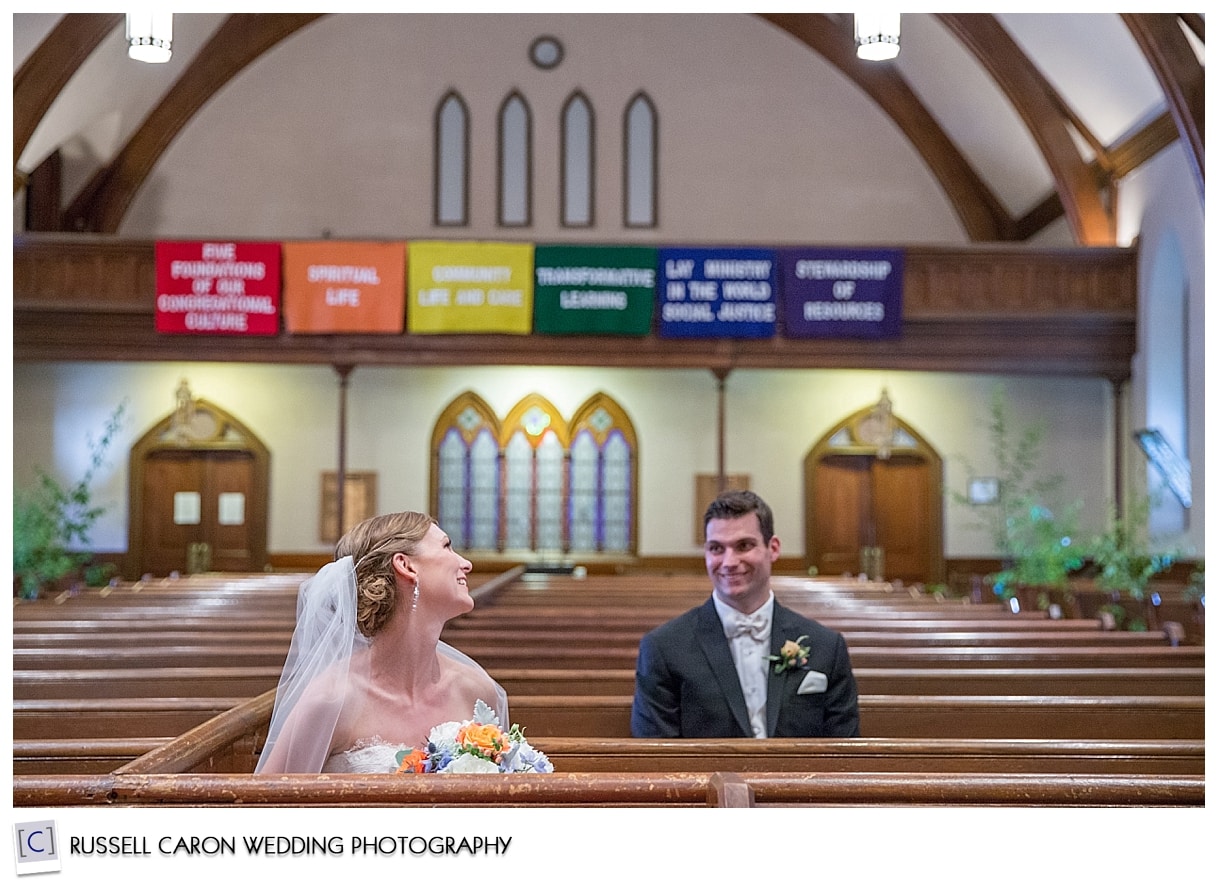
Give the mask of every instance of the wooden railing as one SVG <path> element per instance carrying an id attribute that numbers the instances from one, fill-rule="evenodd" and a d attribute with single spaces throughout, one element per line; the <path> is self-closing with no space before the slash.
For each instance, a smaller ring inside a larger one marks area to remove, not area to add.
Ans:
<path id="1" fill-rule="evenodd" d="M 474 346 L 465 335 L 417 335 L 407 347 L 394 335 L 282 335 L 270 337 L 206 337 L 156 334 L 154 326 L 155 242 L 76 234 L 28 234 L 15 237 L 13 267 L 13 354 L 15 361 L 188 360 L 282 363 L 338 363 L 419 365 L 537 364 L 669 368 L 873 368 L 1128 378 L 1135 349 L 1137 251 L 1125 248 L 1052 249 L 913 246 L 906 248 L 901 340 L 882 347 L 860 340 L 661 340 L 655 335 L 616 338 L 612 347 L 589 345 L 588 337 L 548 337 L 543 348 L 527 336 L 481 335 Z"/>

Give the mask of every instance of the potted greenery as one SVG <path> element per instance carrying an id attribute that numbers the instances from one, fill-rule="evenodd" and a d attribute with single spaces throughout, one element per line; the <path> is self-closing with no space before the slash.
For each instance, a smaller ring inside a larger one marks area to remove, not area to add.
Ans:
<path id="1" fill-rule="evenodd" d="M 1018 596 L 1022 605 L 1033 605 L 1039 609 L 1046 609 L 1055 603 L 1059 606 L 1073 599 L 1068 587 L 1070 575 L 1084 567 L 1084 555 L 1074 537 L 1078 505 L 1067 507 L 1063 516 L 1057 518 L 1047 507 L 1026 498 L 1007 521 L 1004 548 L 1008 563 L 1002 571 L 991 575 L 991 582 L 1000 589 L 1005 600 Z"/>
<path id="2" fill-rule="evenodd" d="M 1095 568 L 1095 582 L 1106 602 L 1101 608 L 1113 614 L 1119 625 L 1131 630 L 1145 630 L 1147 626 L 1143 611 L 1147 587 L 1154 576 L 1170 568 L 1180 556 L 1179 550 L 1153 551 L 1148 529 L 1151 500 L 1148 496 L 1133 500 L 1124 518 L 1110 511 L 1107 528 L 1091 542 L 1090 555 Z"/>
<path id="3" fill-rule="evenodd" d="M 102 436 L 89 444 L 91 454 L 89 467 L 79 481 L 66 487 L 42 469 L 36 469 L 36 482 L 32 489 L 14 492 L 13 546 L 15 586 L 23 599 L 37 599 L 44 588 L 71 577 L 78 577 L 90 584 L 104 584 L 113 570 L 112 566 L 91 563 L 93 556 L 89 552 L 74 550 L 87 544 L 91 527 L 105 511 L 104 507 L 94 504 L 91 485 L 120 426 L 126 402 L 118 406 L 107 421 Z"/>
<path id="4" fill-rule="evenodd" d="M 996 499 L 980 506 L 963 493 L 952 491 L 952 498 L 972 515 L 977 526 L 987 531 L 1003 562 L 1001 570 L 986 577 L 996 594 L 1008 601 L 1021 594 L 1020 603 L 1044 609 L 1066 597 L 1069 575 L 1084 566 L 1083 553 L 1074 539 L 1080 503 L 1064 504 L 1058 498 L 1063 479 L 1057 475 L 1041 475 L 1039 468 L 1045 427 L 1037 422 L 1016 434 L 1009 421 L 1003 390 L 998 386 L 991 400 L 988 428 L 991 455 L 998 488 Z M 970 474 L 978 473 L 969 462 L 964 462 Z"/>

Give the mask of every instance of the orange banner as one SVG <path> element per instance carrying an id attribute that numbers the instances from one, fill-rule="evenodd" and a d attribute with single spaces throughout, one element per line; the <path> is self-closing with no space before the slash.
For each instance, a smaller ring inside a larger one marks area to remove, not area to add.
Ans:
<path id="1" fill-rule="evenodd" d="M 406 243 L 316 241 L 318 242 L 283 242 L 283 309 L 287 333 L 402 333 L 405 324 Z"/>

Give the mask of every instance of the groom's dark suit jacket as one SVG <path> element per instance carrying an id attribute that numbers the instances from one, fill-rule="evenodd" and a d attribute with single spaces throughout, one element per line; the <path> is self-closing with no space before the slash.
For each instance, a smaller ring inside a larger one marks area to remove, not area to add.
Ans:
<path id="1" fill-rule="evenodd" d="M 752 737 L 745 701 L 727 639 L 712 599 L 646 634 L 640 643 L 631 724 L 634 737 L 676 738 Z M 767 737 L 850 737 L 859 735 L 857 689 L 843 636 L 774 602 L 770 654 L 777 655 L 784 642 L 806 635 L 810 650 L 807 665 L 776 674 L 771 663 L 767 691 Z M 796 694 L 807 673 L 821 672 L 828 681 L 824 692 Z"/>

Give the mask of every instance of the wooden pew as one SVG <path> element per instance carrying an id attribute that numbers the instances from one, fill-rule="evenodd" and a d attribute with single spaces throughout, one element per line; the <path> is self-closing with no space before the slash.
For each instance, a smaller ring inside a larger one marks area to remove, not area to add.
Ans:
<path id="1" fill-rule="evenodd" d="M 1046 738 L 1110 738 L 1115 739 L 1204 738 L 1204 698 L 1169 696 L 906 696 L 862 695 L 859 700 L 861 733 L 867 737 Z M 629 737 L 630 696 L 572 696 L 525 696 L 509 702 L 512 721 L 523 725 L 531 736 L 572 736 Z"/>
<path id="2" fill-rule="evenodd" d="M 869 630 L 857 630 L 865 624 L 854 620 L 847 622 L 822 622 L 843 633 L 849 646 L 931 646 L 1042 645 L 1149 646 L 1172 643 L 1164 631 L 1136 632 L 1105 632 L 1094 626 L 1062 628 L 988 624 L 980 628 L 970 628 L 966 622 L 929 620 L 880 623 Z M 14 650 L 130 646 L 135 643 L 142 647 L 165 646 L 177 647 L 218 645 L 247 648 L 272 647 L 284 650 L 291 640 L 293 624 L 277 629 L 177 621 L 146 630 L 130 629 L 123 626 L 58 628 L 48 622 L 45 630 L 20 630 L 13 633 Z M 501 624 L 476 628 L 453 623 L 443 631 L 443 638 L 454 645 L 492 648 L 505 644 L 539 646 L 577 643 L 583 646 L 635 648 L 651 625 L 618 625 L 603 621 L 597 628 L 592 619 L 575 628 L 574 623 L 536 622 L 530 625 Z"/>
<path id="3" fill-rule="evenodd" d="M 13 672 L 13 699 L 37 699 L 181 697 L 197 697 L 254 696 L 277 686 L 282 671 L 281 667 L 272 665 L 253 667 L 205 667 L 18 670 Z"/>
<path id="4" fill-rule="evenodd" d="M 1085 738 L 1092 734 L 1090 730 L 1098 723 L 1110 727 L 1114 714 L 1135 718 L 1142 724 L 1152 723 L 1160 728 L 1151 731 L 1164 731 L 1174 733 L 1165 737 L 1184 741 L 1179 732 L 1195 731 L 1189 727 L 1197 727 L 1196 731 L 1203 732 L 1195 706 L 1184 704 L 1174 705 L 1158 701 L 1140 704 L 1128 701 L 1130 697 L 1124 693 L 1108 697 L 1124 702 L 1123 706 L 1116 701 L 1089 705 L 1085 703 L 1064 701 L 1072 696 L 1062 696 L 1049 693 L 1049 687 L 1042 685 L 1047 682 L 1067 683 L 1066 678 L 1056 679 L 1044 672 L 1049 671 L 1056 672 L 1054 665 L 1065 659 L 1072 659 L 1076 661 L 1093 661 L 1100 658 L 1108 658 L 1111 664 L 1103 669 L 1108 672 L 1106 680 L 1092 676 L 1091 681 L 1095 685 L 1102 681 L 1111 684 L 1119 680 L 1124 672 L 1131 678 L 1135 676 L 1134 672 L 1145 673 L 1148 669 L 1146 665 L 1154 666 L 1156 670 L 1161 667 L 1164 672 L 1188 672 L 1183 679 L 1188 679 L 1187 674 L 1200 674 L 1203 682 L 1203 651 L 1201 647 L 1196 647 L 1201 652 L 1175 652 L 1186 647 L 1177 647 L 1172 650 L 1171 662 L 1165 662 L 1160 652 L 1161 647 L 1114 646 L 1113 643 L 1141 643 L 1141 639 L 1135 641 L 1128 638 L 1120 638 L 1116 641 L 1099 641 L 1102 645 L 1098 647 L 1073 646 L 1064 648 L 1079 650 L 1102 649 L 1110 655 L 1085 652 L 1064 653 L 1056 646 L 1046 652 L 1028 653 L 1015 653 L 1002 651 L 1017 649 L 1023 650 L 1028 648 L 1002 645 L 994 647 L 974 646 L 962 647 L 971 652 L 966 656 L 978 662 L 975 666 L 965 669 L 973 674 L 971 678 L 963 676 L 950 677 L 957 672 L 950 666 L 961 658 L 960 652 L 950 646 L 927 647 L 923 646 L 905 647 L 891 647 L 887 645 L 896 642 L 929 642 L 927 641 L 907 640 L 907 636 L 915 636 L 922 628 L 936 628 L 936 621 L 947 621 L 935 615 L 925 615 L 911 606 L 907 609 L 903 606 L 899 608 L 885 603 L 883 615 L 891 617 L 883 620 L 886 625 L 889 621 L 900 623 L 900 627 L 884 628 L 873 627 L 871 633 L 875 635 L 875 641 L 880 646 L 869 646 L 864 644 L 852 649 L 852 656 L 855 660 L 855 666 L 860 675 L 860 685 L 863 685 L 862 671 L 870 671 L 877 684 L 883 684 L 887 687 L 903 683 L 913 683 L 919 672 L 910 670 L 907 666 L 912 659 L 920 658 L 926 661 L 928 666 L 921 669 L 920 685 L 924 686 L 928 685 L 923 681 L 930 680 L 940 683 L 975 683 L 981 685 L 971 688 L 985 688 L 985 684 L 998 676 L 1006 675 L 1006 683 L 1011 684 L 1011 676 L 1020 676 L 1026 673 L 1013 665 L 1022 664 L 1026 658 L 1030 664 L 1032 659 L 1037 659 L 1044 667 L 1040 668 L 1028 667 L 1024 681 L 1030 684 L 1034 682 L 1040 683 L 1047 694 L 1039 697 L 1053 701 L 1016 702 L 1015 699 L 1027 699 L 1033 697 L 1022 695 L 1002 695 L 996 696 L 980 694 L 970 696 L 979 700 L 971 703 L 951 702 L 952 694 L 933 694 L 925 696 L 916 704 L 909 704 L 906 696 L 881 692 L 870 695 L 866 694 L 868 690 L 864 689 L 864 721 L 865 735 L 870 724 L 886 724 L 885 714 L 892 718 L 889 722 L 899 722 L 907 726 L 915 722 L 931 724 L 938 717 L 938 725 L 942 726 L 944 720 L 949 720 L 957 730 L 954 734 L 968 734 L 958 728 L 964 724 L 972 725 L 977 722 L 974 717 L 990 717 L 986 731 L 993 733 L 998 725 L 995 720 L 1000 721 L 1003 729 L 1001 737 L 1012 738 L 1010 727 L 1015 724 L 1036 726 L 1063 725 L 1063 719 L 1068 718 L 1072 725 L 1078 726 L 1087 731 L 1088 735 L 1077 735 L 1068 737 Z M 182 658 L 205 659 L 209 666 L 198 670 L 211 670 L 214 662 L 216 671 L 226 669 L 218 661 L 225 658 L 229 663 L 229 669 L 233 668 L 233 658 L 249 658 L 238 653 L 256 652 L 264 648 L 263 641 L 268 639 L 266 623 L 262 622 L 262 631 L 247 627 L 236 632 L 243 636 L 235 637 L 233 632 L 228 632 L 227 636 L 234 639 L 224 639 L 225 632 L 216 628 L 224 629 L 223 620 L 229 617 L 233 623 L 244 620 L 229 616 L 214 615 L 212 616 L 191 616 L 205 626 L 198 630 L 207 635 L 196 641 L 193 633 L 195 629 L 177 629 L 168 640 L 163 641 L 158 638 L 155 630 L 146 636 L 152 639 L 140 639 L 141 648 L 147 652 L 126 655 L 126 660 L 139 659 L 148 666 L 141 669 L 133 669 L 131 679 L 127 682 L 133 683 L 154 671 L 161 673 L 157 666 L 165 664 L 167 658 L 158 650 L 167 650 L 172 658 Z M 514 698 L 512 704 L 513 720 L 526 724 L 531 739 L 548 737 L 543 729 L 552 723 L 565 725 L 573 722 L 570 713 L 574 710 L 578 712 L 580 725 L 588 726 L 594 734 L 603 735 L 621 734 L 620 727 L 625 723 L 626 735 L 628 735 L 629 690 L 605 696 L 575 694 L 541 695 L 531 696 L 524 690 L 519 693 L 519 698 Z M 623 654 L 621 644 L 630 642 L 619 637 L 618 644 L 603 652 L 592 653 L 585 650 L 578 654 L 582 656 L 589 656 L 594 663 L 582 670 L 573 670 L 570 657 L 561 652 L 563 640 L 558 640 L 559 647 L 545 646 L 549 641 L 544 639 L 535 641 L 540 646 L 522 647 L 517 640 L 516 645 L 499 647 L 491 643 L 487 644 L 488 651 L 484 660 L 481 650 L 475 650 L 491 670 L 492 674 L 496 674 L 496 665 L 504 666 L 505 670 L 516 670 L 524 666 L 521 661 L 539 662 L 538 667 L 553 666 L 548 668 L 551 675 L 562 674 L 573 675 L 572 679 L 577 680 L 582 677 L 586 681 L 594 679 L 603 684 L 612 685 L 619 689 L 623 683 L 632 683 L 632 674 L 634 647 L 630 648 L 628 654 Z M 1047 619 L 1018 619 L 1004 613 L 1002 617 L 977 617 L 977 622 L 985 621 L 985 625 L 973 625 L 974 634 L 985 632 L 987 642 L 995 634 L 1001 635 L 997 640 L 989 642 L 1005 643 L 1014 642 L 1008 635 L 1038 634 L 1037 639 L 1048 632 L 1061 635 L 1070 634 L 1083 634 L 1090 632 L 1089 637 L 1098 630 L 1094 624 L 1088 622 L 1088 627 L 1080 628 L 1073 625 L 1067 627 Z M 14 668 L 18 668 L 18 660 L 33 661 L 34 668 L 15 670 L 14 678 L 16 686 L 18 676 L 23 673 L 37 674 L 53 672 L 53 665 L 49 663 L 52 653 L 41 654 L 37 651 L 27 652 L 28 646 L 22 646 L 15 637 Z M 169 720 L 171 711 L 181 712 L 189 709 L 188 703 L 176 702 L 177 696 L 161 696 L 173 700 L 175 704 L 166 703 L 160 707 L 151 708 L 147 705 L 121 710 L 119 716 L 127 715 L 146 716 L 151 713 L 148 720 Z M 114 615 L 114 607 L 102 611 L 113 615 L 111 619 L 103 619 L 104 625 L 90 628 L 82 626 L 81 631 L 99 635 L 108 630 L 113 630 L 114 625 L 121 627 L 123 622 L 145 622 L 150 620 L 139 616 L 133 604 L 130 615 L 119 617 Z M 40 708 L 31 703 L 14 703 L 14 721 L 15 733 L 19 720 L 24 724 L 29 723 L 37 714 L 28 717 L 25 712 L 45 712 L 47 720 L 51 718 L 54 710 L 48 705 Z M 853 621 L 860 623 L 866 620 L 858 618 L 858 610 L 862 610 L 875 595 L 864 594 L 859 597 L 847 596 L 841 598 L 842 606 L 851 608 L 849 614 L 856 617 Z M 90 654 L 89 650 L 105 648 L 106 639 L 96 639 L 98 646 L 81 649 L 74 649 L 70 655 L 88 662 L 96 662 L 101 656 Z M 205 688 L 210 698 L 228 701 L 237 692 L 226 696 L 216 684 L 222 681 L 222 675 L 217 674 L 215 678 L 207 680 L 211 684 Z M 271 674 L 277 680 L 280 660 L 272 665 L 238 665 L 237 668 L 259 669 L 263 678 L 261 682 L 265 686 L 267 674 Z M 877 661 L 877 666 L 873 668 L 862 668 L 858 657 L 867 655 L 869 651 L 875 649 L 891 649 L 897 656 L 887 653 L 883 655 L 875 654 L 871 657 Z M 493 632 L 478 633 L 476 628 L 470 627 L 465 634 L 476 641 L 480 637 L 485 643 L 493 636 Z M 190 640 L 196 645 L 184 647 L 159 647 L 152 644 L 159 642 L 172 642 L 178 640 Z M 74 709 L 77 711 L 70 723 L 83 726 L 90 719 L 80 714 L 81 706 L 77 705 Z M 1141 667 L 1134 666 L 1137 656 L 1133 653 L 1116 651 L 1134 649 L 1148 654 L 1143 658 Z M 960 638 L 952 636 L 946 639 L 938 638 L 932 642 L 948 643 L 963 642 Z M 1014 628 L 1008 624 L 1013 621 L 1037 622 L 1039 626 L 1023 625 Z M 627 622 L 622 627 L 634 629 L 632 633 L 638 633 L 639 622 Z M 1178 696 L 1168 695 L 1167 698 L 1178 697 L 1187 698 L 1196 696 L 1185 687 L 1180 687 L 1186 694 Z M 1006 668 L 993 666 L 1003 660 L 1010 662 L 1012 666 Z M 164 606 L 164 615 L 174 615 L 172 605 Z M 251 680 L 242 688 L 255 689 L 258 681 Z M 231 712 L 240 710 L 244 705 L 239 703 L 229 705 Z M 511 621 L 510 617 L 505 617 L 495 624 L 500 627 Z M 957 617 L 952 620 L 957 625 L 970 623 L 971 619 L 965 621 Z M 937 650 L 932 656 L 917 651 L 930 648 Z M 175 623 L 182 621 L 182 609 L 177 609 Z M 628 659 L 628 664 L 614 667 L 613 662 Z M 1027 710 L 1048 718 L 1042 720 L 1035 716 L 1028 716 Z M 286 642 L 278 651 L 273 645 L 270 650 L 286 653 Z M 212 703 L 211 713 L 225 705 Z M 700 587 L 701 597 L 698 602 L 705 598 L 705 587 Z M 545 628 L 549 628 L 557 619 L 547 620 Z M 61 714 L 56 722 L 61 726 L 65 723 Z M 184 723 L 184 718 L 178 717 L 174 726 Z M 185 650 L 196 652 L 195 657 L 180 651 Z M 623 706 L 620 699 L 627 699 L 624 706 L 625 714 L 621 713 Z M 1102 729 L 1102 734 L 1108 736 L 1111 729 Z M 1195 685 L 1198 681 L 1197 676 L 1193 676 L 1190 681 Z M 605 698 L 619 700 L 615 703 L 601 700 Z M 291 632 L 289 626 L 282 630 L 285 635 Z M 162 684 L 171 682 L 170 678 L 162 678 Z M 211 652 L 217 648 L 224 649 L 223 653 Z M 40 667 L 37 665 L 40 660 L 48 663 Z M 112 710 L 118 706 L 113 705 L 102 710 Z M 537 613 L 539 609 L 529 609 L 529 613 Z M 46 641 L 51 644 L 70 641 L 53 641 Z M 1001 626 L 991 627 L 991 622 L 995 625 L 1001 621 Z M 548 703 L 544 699 L 559 699 Z M 969 687 L 961 686 L 962 691 L 967 691 Z M 921 619 L 912 617 L 916 615 L 924 615 Z M 163 632 L 165 623 L 159 623 Z M 552 676 L 548 682 L 553 682 L 556 678 Z M 564 733 L 553 737 L 566 737 Z M 1065 643 L 1075 638 L 1067 637 Z M 582 606 L 578 605 L 574 608 L 582 610 Z M 1122 669 L 1118 665 L 1130 665 Z M 1083 670 L 1082 666 L 1078 666 L 1075 670 Z M 565 610 L 563 614 L 568 615 L 570 610 Z M 283 637 L 275 638 L 282 643 Z M 583 621 L 578 616 L 574 621 Z M 518 694 L 509 689 L 509 694 Z M 483 622 L 480 626 L 486 626 L 488 622 Z M 618 726 L 618 732 L 611 731 Z M 1038 678 L 1036 671 L 1042 672 Z M 240 751 L 232 756 L 241 755 Z M 244 755 L 250 755 L 248 749 Z M 646 596 L 640 592 L 639 597 Z M 128 633 L 127 642 L 131 639 Z M 907 674 L 904 680 L 901 676 Z M 543 731 L 538 731 L 539 725 Z M 113 742 L 116 748 L 118 742 Z"/>
<path id="5" fill-rule="evenodd" d="M 1145 740 L 1047 739 L 903 739 L 881 738 L 793 740 L 734 739 L 715 741 L 547 737 L 534 735 L 530 729 L 530 740 L 568 771 L 685 771 L 695 769 L 702 771 L 895 772 L 1038 772 L 1040 776 L 1119 773 L 1155 775 L 1197 775 L 1204 767 L 1204 741 L 1180 739 Z M 273 690 L 205 722 L 180 737 L 167 740 L 150 752 L 115 771 L 121 775 L 181 773 L 185 771 L 251 771 L 273 706 Z M 33 757 L 34 745 L 25 754 Z"/>
<path id="6" fill-rule="evenodd" d="M 13 745 L 13 775 L 100 774 L 111 772 L 173 740 L 168 736 L 145 738 L 100 739 L 96 738 L 57 738 L 14 740 Z"/>
<path id="7" fill-rule="evenodd" d="M 206 806 L 225 805 L 270 806 L 452 806 L 505 808 L 515 806 L 660 807 L 845 806 L 970 806 L 1204 806 L 1204 776 L 987 774 L 983 773 L 672 773 L 558 773 L 520 776 L 420 775 L 295 775 L 267 776 L 219 774 L 64 776 L 30 776 L 14 780 L 14 806 Z"/>
<path id="8" fill-rule="evenodd" d="M 1014 695 L 1171 695 L 1202 697 L 1205 693 L 1205 668 L 1200 666 L 1178 668 L 1163 667 L 1129 668 L 854 668 L 854 674 L 861 694 Z M 511 697 L 519 695 L 632 695 L 636 674 L 633 669 L 588 670 L 490 668 L 490 672 Z"/>
<path id="9" fill-rule="evenodd" d="M 1155 668 L 993 668 L 855 669 L 855 674 L 861 694 L 936 695 L 1172 695 L 1202 697 L 1205 693 L 1205 671 L 1203 667 Z M 274 666 L 256 667 L 206 667 L 117 669 L 31 670 L 13 672 L 13 699 L 45 699 L 254 696 L 276 686 L 282 670 Z M 489 672 L 511 696 L 554 695 L 632 695 L 634 687 L 634 669 L 627 668 L 604 670 L 568 670 L 552 668 L 492 668 Z"/>
<path id="10" fill-rule="evenodd" d="M 168 698 L 25 700 L 13 702 L 13 739 L 78 738 L 119 738 L 175 736 L 249 700 L 246 696 L 203 698 Z"/>
<path id="11" fill-rule="evenodd" d="M 1204 667 L 1204 646 L 1142 646 L 1116 643 L 1091 646 L 902 646 L 860 645 L 849 647 L 853 667 L 1005 667 Z M 13 648 L 13 670 L 46 670 L 86 667 L 102 669 L 217 666 L 224 667 L 252 667 L 281 666 L 287 656 L 287 642 L 271 644 L 180 646 L 133 645 L 71 648 Z M 594 670 L 634 668 L 637 654 L 637 645 L 598 646 L 563 643 L 539 646 L 505 639 L 501 644 L 465 645 L 485 667 L 522 667 Z"/>
<path id="12" fill-rule="evenodd" d="M 627 771 L 634 772 L 923 772 L 1075 774 L 1131 774 L 1204 775 L 1205 743 L 1199 740 L 900 738 L 754 739 L 639 739 L 531 737 L 530 742 L 549 757 L 557 770 L 577 772 Z"/>
<path id="13" fill-rule="evenodd" d="M 873 775 L 855 772 L 840 774 L 806 774 L 758 773 L 738 776 L 751 788 L 756 806 L 848 807 L 867 806 L 1073 806 L 1109 807 L 1128 806 L 1204 806 L 1204 776 L 1073 775 L 1043 776 L 1038 774 L 932 773 L 880 773 Z"/>
<path id="14" fill-rule="evenodd" d="M 530 740 L 551 759 L 557 769 L 569 772 L 686 772 L 693 771 L 782 772 L 981 772 L 994 773 L 1203 775 L 1205 770 L 1205 742 L 1185 739 L 1141 740 L 1067 739 L 909 739 L 885 738 L 820 739 L 627 739 L 543 737 Z M 14 742 L 14 775 L 103 774 L 140 762 L 146 773 L 207 772 L 253 772 L 257 756 L 250 745 L 201 754 L 196 762 L 178 764 L 171 770 L 148 755 L 189 736 L 190 732 L 176 738 L 114 739 L 45 739 Z"/>
<path id="15" fill-rule="evenodd" d="M 82 616 L 22 620 L 13 623 L 14 635 L 141 634 L 151 636 L 169 628 L 176 632 L 291 635 L 295 625 L 294 615 L 260 616 L 254 615 L 244 618 L 196 615 L 192 610 L 160 618 L 134 614 L 123 618 L 101 618 Z M 1069 619 L 1025 618 L 1020 616 L 976 617 L 958 616 L 933 610 L 890 615 L 878 612 L 870 617 L 859 610 L 845 617 L 818 615 L 813 617 L 825 625 L 841 632 L 871 631 L 900 632 L 937 631 L 1040 631 L 1051 633 L 1101 630 L 1100 619 Z M 534 631 L 582 631 L 594 628 L 640 636 L 665 620 L 644 609 L 630 614 L 589 609 L 581 613 L 551 608 L 539 609 L 535 614 L 521 615 L 517 613 L 490 615 L 492 608 L 483 616 L 476 610 L 452 620 L 445 628 L 450 632 L 498 629 L 515 633 Z"/>
<path id="16" fill-rule="evenodd" d="M 861 695 L 859 700 L 861 733 L 875 737 L 1075 738 L 1151 739 L 1168 738 L 1204 739 L 1204 698 L 1164 696 Z M 124 738 L 180 734 L 221 712 L 242 704 L 247 698 L 185 698 L 22 700 L 13 702 L 13 738 L 18 739 L 70 737 Z M 630 737 L 630 695 L 520 696 L 510 699 L 511 718 L 534 736 Z"/>

